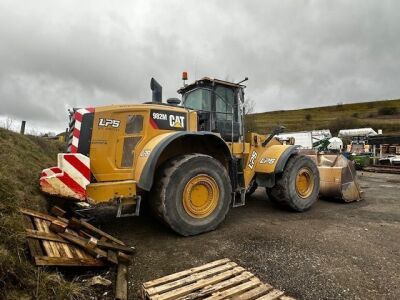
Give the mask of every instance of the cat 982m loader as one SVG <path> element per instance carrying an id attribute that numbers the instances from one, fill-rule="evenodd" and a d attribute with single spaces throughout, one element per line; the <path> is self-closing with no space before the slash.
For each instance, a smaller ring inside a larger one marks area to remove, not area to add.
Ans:
<path id="1" fill-rule="evenodd" d="M 153 101 L 142 104 L 109 106 L 92 108 L 75 109 L 71 115 L 68 149 L 66 153 L 58 154 L 58 166 L 43 170 L 40 180 L 41 191 L 93 208 L 111 204 L 117 206 L 117 216 L 138 215 L 141 201 L 149 201 L 157 216 L 175 231 L 184 236 L 197 234 L 215 229 L 224 220 L 229 208 L 244 205 L 246 197 L 258 187 L 264 188 L 270 199 L 295 211 L 306 211 L 317 201 L 320 187 L 326 184 L 321 182 L 316 159 L 312 154 L 302 154 L 295 145 L 284 145 L 273 136 L 281 131 L 281 127 L 268 136 L 246 132 L 244 122 L 244 85 L 210 78 L 202 78 L 177 90 L 182 96 L 182 102 L 176 98 L 168 99 L 166 104 L 161 101 L 162 90 L 160 85 L 152 78 Z M 328 176 L 326 180 L 339 187 L 341 182 Z M 125 213 L 129 205 L 132 209 L 129 213 Z"/>

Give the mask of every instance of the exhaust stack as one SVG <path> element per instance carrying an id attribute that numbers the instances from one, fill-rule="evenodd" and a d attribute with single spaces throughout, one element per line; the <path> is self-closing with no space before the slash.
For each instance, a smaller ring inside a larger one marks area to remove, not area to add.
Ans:
<path id="1" fill-rule="evenodd" d="M 152 102 L 161 103 L 162 101 L 162 86 L 153 78 L 151 78 L 150 87 L 152 91 Z"/>

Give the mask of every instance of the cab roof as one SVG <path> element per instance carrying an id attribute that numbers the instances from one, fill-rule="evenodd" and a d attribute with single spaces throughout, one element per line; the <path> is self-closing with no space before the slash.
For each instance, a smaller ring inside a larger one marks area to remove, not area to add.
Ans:
<path id="1" fill-rule="evenodd" d="M 235 88 L 244 88 L 247 86 L 240 84 L 238 84 L 218 79 L 208 77 L 204 77 L 198 80 L 197 80 L 193 83 L 187 85 L 181 88 L 177 91 L 179 94 L 183 94 L 187 91 L 192 89 L 195 87 L 201 86 L 209 84 L 214 85 L 212 84 L 217 84 L 225 86 L 227 86 Z"/>

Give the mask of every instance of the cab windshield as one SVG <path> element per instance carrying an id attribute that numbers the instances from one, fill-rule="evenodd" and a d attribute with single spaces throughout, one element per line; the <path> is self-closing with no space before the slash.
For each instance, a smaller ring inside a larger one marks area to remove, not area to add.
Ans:
<path id="1" fill-rule="evenodd" d="M 195 110 L 208 111 L 212 111 L 211 106 L 211 97 L 212 95 L 211 90 L 198 88 L 186 94 L 185 93 L 184 102 L 185 107 Z"/>

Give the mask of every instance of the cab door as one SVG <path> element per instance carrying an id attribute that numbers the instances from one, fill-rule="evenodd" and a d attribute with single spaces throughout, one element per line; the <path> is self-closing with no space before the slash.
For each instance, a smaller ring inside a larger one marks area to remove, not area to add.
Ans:
<path id="1" fill-rule="evenodd" d="M 238 92 L 233 88 L 217 85 L 214 90 L 213 109 L 214 113 L 215 127 L 215 131 L 221 134 L 221 135 L 225 141 L 234 142 L 238 141 L 240 136 L 240 124 L 238 114 L 238 104 L 236 92 Z"/>

